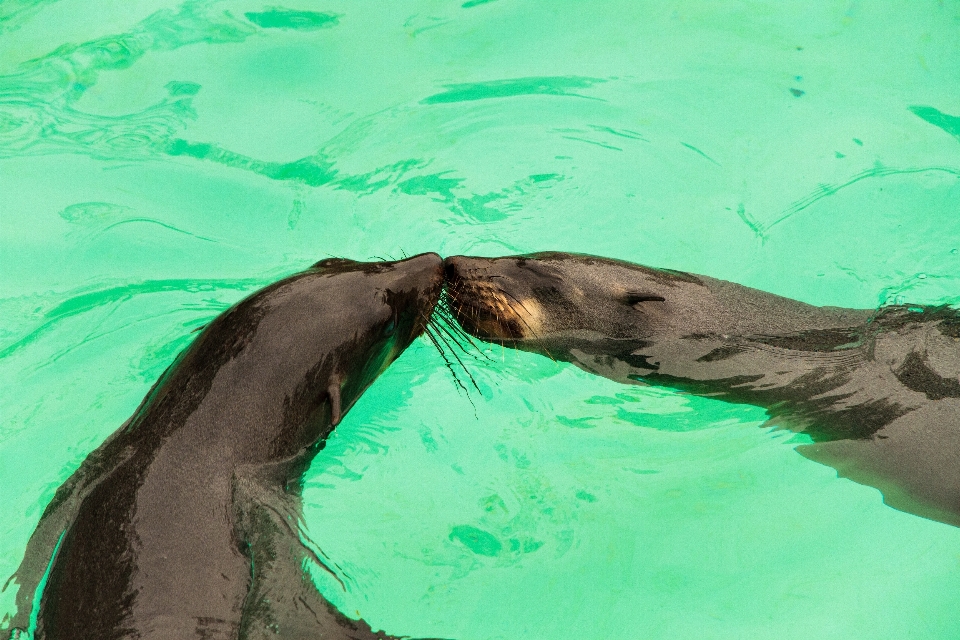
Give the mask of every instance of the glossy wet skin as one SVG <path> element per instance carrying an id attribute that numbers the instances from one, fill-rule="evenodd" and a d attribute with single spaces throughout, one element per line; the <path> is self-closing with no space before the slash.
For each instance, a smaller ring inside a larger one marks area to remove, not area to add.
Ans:
<path id="1" fill-rule="evenodd" d="M 298 490 L 301 475 L 334 426 L 378 375 L 422 332 L 441 291 L 441 259 L 434 253 L 398 262 L 373 264 L 331 259 L 259 291 L 222 314 L 206 327 L 163 375 L 128 422 L 85 461 L 76 474 L 61 487 L 39 523 L 19 572 L 18 614 L 13 626 L 26 626 L 34 587 L 60 541 L 40 603 L 37 638 L 254 638 L 282 632 L 281 637 L 375 638 L 365 623 L 345 620 L 316 593 L 299 564 L 308 554 L 298 546 Z"/>
<path id="2" fill-rule="evenodd" d="M 535 351 L 555 351 L 561 357 L 580 342 L 584 346 L 606 341 L 631 341 L 640 344 L 664 324 L 662 289 L 671 287 L 673 275 L 633 265 L 578 256 L 572 263 L 567 254 L 544 254 L 494 259 L 479 259 L 455 256 L 446 260 L 446 276 L 457 305 L 455 310 L 464 327 L 478 337 L 504 341 L 517 348 Z"/>
<path id="3" fill-rule="evenodd" d="M 766 407 L 773 423 L 807 433 L 816 443 L 797 448 L 803 455 L 836 468 L 842 475 L 881 490 L 887 503 L 901 510 L 960 526 L 960 313 L 944 308 L 897 307 L 875 310 L 818 307 L 704 276 L 663 270 L 592 256 L 552 252 L 500 258 L 450 257 L 444 263 L 452 310 L 463 328 L 475 337 L 546 355 L 620 382 L 660 385 L 729 401 Z"/>
<path id="4" fill-rule="evenodd" d="M 748 337 L 790 335 L 809 330 L 839 330 L 866 322 L 873 310 L 819 308 L 717 279 L 585 255 L 550 252 L 491 259 L 455 256 L 445 260 L 445 272 L 458 320 L 467 331 L 482 339 L 498 341 L 520 349 L 542 353 L 592 370 L 591 355 L 600 358 L 595 367 L 609 367 L 603 356 L 616 355 L 631 369 L 620 376 L 626 382 L 629 375 L 675 375 L 697 380 L 724 377 L 717 350 Z M 602 374 L 617 377 L 611 371 Z"/>

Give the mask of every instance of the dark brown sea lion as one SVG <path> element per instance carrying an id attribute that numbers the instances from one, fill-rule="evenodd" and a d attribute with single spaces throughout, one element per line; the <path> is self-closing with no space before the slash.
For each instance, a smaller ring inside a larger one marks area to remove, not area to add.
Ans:
<path id="1" fill-rule="evenodd" d="M 473 336 L 570 362 L 590 372 L 621 382 L 661 385 L 730 402 L 764 406 L 774 423 L 808 434 L 814 442 L 797 448 L 805 457 L 836 468 L 841 476 L 880 489 L 888 506 L 960 527 L 960 311 L 946 307 L 890 306 L 877 310 L 818 307 L 717 279 L 597 257 L 565 253 L 540 253 L 502 258 L 450 257 L 444 263 L 452 310 L 462 327 Z"/>
<path id="2" fill-rule="evenodd" d="M 19 586 L 13 638 L 35 621 L 35 638 L 56 640 L 321 638 L 367 640 L 388 638 L 362 622 L 346 618 L 319 594 L 301 565 L 308 557 L 323 563 L 301 540 L 299 497 L 301 476 L 334 427 L 376 377 L 423 331 L 442 288 L 442 260 L 435 254 L 424 254 L 403 261 L 367 263 L 332 258 L 256 292 L 211 321 L 159 379 L 129 421 L 96 450 L 60 488 L 45 511 L 14 577 Z"/>

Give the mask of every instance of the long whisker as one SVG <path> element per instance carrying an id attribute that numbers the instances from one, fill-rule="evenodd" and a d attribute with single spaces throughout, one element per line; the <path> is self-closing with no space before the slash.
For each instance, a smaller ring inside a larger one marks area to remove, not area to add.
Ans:
<path id="1" fill-rule="evenodd" d="M 441 356 L 446 366 L 451 373 L 455 383 L 459 389 L 462 389 L 474 410 L 476 416 L 476 407 L 473 402 L 468 389 L 458 377 L 450 361 L 447 357 L 437 338 L 428 328 L 425 333 L 437 349 Z M 473 386 L 476 386 L 475 381 Z"/>
<path id="2" fill-rule="evenodd" d="M 442 331 L 463 354 L 475 359 L 483 358 L 489 360 L 490 359 L 460 326 L 452 318 L 436 312 L 432 318 L 434 328 Z M 476 349 L 476 353 L 467 349 L 459 339 L 465 338 L 470 346 Z"/>
<path id="3" fill-rule="evenodd" d="M 434 335 L 430 328 L 425 328 L 424 333 L 432 343 L 437 350 L 444 362 L 446 366 L 450 371 L 459 387 L 466 391 L 466 389 L 462 383 L 458 379 L 446 354 L 437 338 Z"/>
<path id="4" fill-rule="evenodd" d="M 452 366 L 452 364 L 448 358 L 443 346 L 447 346 L 451 353 L 470 378 L 474 386 L 477 386 L 469 372 L 453 351 L 448 342 L 440 334 L 436 332 L 436 325 L 433 320 L 433 316 L 427 317 L 421 311 L 420 318 L 423 322 L 423 331 L 433 344 L 443 359 L 447 367 L 451 372 L 458 386 L 466 392 L 469 400 L 469 392 L 460 380 Z"/>
<path id="5" fill-rule="evenodd" d="M 463 329 L 451 307 L 451 303 L 457 301 L 455 292 L 445 289 L 434 311 L 432 318 L 437 320 L 437 325 L 443 327 L 449 336 L 465 339 L 469 345 L 475 349 L 482 357 L 490 361 L 494 361 L 467 332 Z M 472 357 L 477 358 L 476 354 L 468 352 L 466 348 L 456 339 L 455 343 L 460 346 L 464 353 L 468 353 Z"/>
<path id="6" fill-rule="evenodd" d="M 473 385 L 482 396 L 482 392 L 473 377 L 467 369 L 463 362 L 449 343 L 442 333 L 437 333 L 436 337 L 447 346 L 450 348 L 450 354 L 457 362 L 461 366 Z"/>
<path id="7" fill-rule="evenodd" d="M 467 349 L 459 340 L 459 335 L 447 325 L 436 319 L 433 324 L 433 328 L 438 331 L 438 335 L 443 334 L 453 346 L 459 349 L 462 354 L 476 360 L 487 357 L 482 351 L 478 351 L 479 355 Z"/>

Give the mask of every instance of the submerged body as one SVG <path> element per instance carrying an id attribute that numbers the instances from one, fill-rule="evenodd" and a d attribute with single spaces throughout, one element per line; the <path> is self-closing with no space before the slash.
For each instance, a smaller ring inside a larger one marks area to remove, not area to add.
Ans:
<path id="1" fill-rule="evenodd" d="M 944 307 L 888 307 L 876 310 L 817 307 L 717 279 L 580 254 L 544 253 L 500 258 L 449 257 L 444 263 L 453 312 L 464 329 L 474 336 L 576 364 L 585 370 L 620 382 L 660 385 L 732 402 L 752 404 L 767 408 L 772 423 L 808 434 L 814 443 L 797 447 L 802 455 L 837 469 L 841 476 L 880 489 L 888 506 L 960 527 L 960 312 Z"/>
<path id="2" fill-rule="evenodd" d="M 387 638 L 337 612 L 316 590 L 302 566 L 307 558 L 323 563 L 301 540 L 299 498 L 301 476 L 335 425 L 373 380 L 422 332 L 439 295 L 442 282 L 441 259 L 434 253 L 391 263 L 363 263 L 329 259 L 255 293 L 213 320 L 160 378 L 129 421 L 92 454 L 59 490 L 43 515 L 15 578 L 20 585 L 13 628 L 28 627 L 35 591 L 46 573 L 36 617 L 36 637 L 60 640 L 137 638 L 165 640 L 259 638 Z"/>

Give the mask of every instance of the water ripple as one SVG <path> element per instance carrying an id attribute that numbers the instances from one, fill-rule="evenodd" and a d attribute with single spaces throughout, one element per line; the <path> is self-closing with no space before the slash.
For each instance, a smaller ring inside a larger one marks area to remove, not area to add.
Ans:
<path id="1" fill-rule="evenodd" d="M 550 76 L 546 77 L 529 77 L 497 80 L 475 83 L 445 85 L 446 91 L 421 99 L 421 104 L 451 103 L 528 95 L 542 95 L 569 96 L 596 99 L 572 91 L 578 89 L 587 89 L 598 83 L 606 82 L 604 79 L 575 76 Z"/>
<path id="2" fill-rule="evenodd" d="M 263 28 L 291 29 L 305 31 L 309 31 L 336 26 L 339 22 L 340 14 L 309 11 L 301 11 L 277 8 L 261 12 L 249 12 L 244 14 L 250 21 Z"/>
<path id="3" fill-rule="evenodd" d="M 224 279 L 214 280 L 192 279 L 174 279 L 154 280 L 111 287 L 85 288 L 77 290 L 41 316 L 40 324 L 26 334 L 0 349 L 0 358 L 5 358 L 33 343 L 44 334 L 65 320 L 103 306 L 127 301 L 136 296 L 153 293 L 183 291 L 191 293 L 222 290 L 248 291 L 266 283 L 263 279 L 250 278 L 246 279 Z"/>
<path id="4" fill-rule="evenodd" d="M 942 129 L 949 134 L 960 140 L 960 116 L 953 116 L 945 113 L 933 107 L 927 106 L 919 105 L 909 107 L 911 112 L 929 123 Z"/>
<path id="5" fill-rule="evenodd" d="M 241 42 L 258 31 L 254 25 L 231 16 L 229 12 L 215 12 L 194 1 L 188 1 L 177 10 L 158 10 L 126 33 L 102 37 L 80 44 L 64 44 L 45 56 L 22 63 L 14 73 L 0 76 L 0 158 L 55 153 L 75 153 L 103 159 L 140 159 L 156 155 L 174 135 L 196 116 L 190 101 L 200 88 L 194 83 L 174 82 L 167 84 L 170 96 L 142 110 L 120 116 L 109 116 L 86 113 L 75 108 L 74 104 L 98 81 L 100 73 L 129 68 L 148 53 L 172 50 L 199 43 L 216 44 Z"/>

